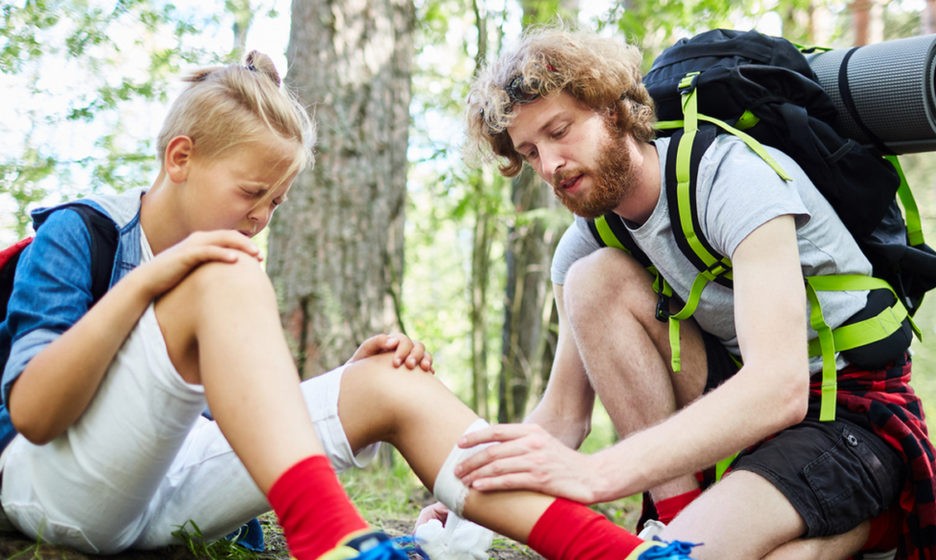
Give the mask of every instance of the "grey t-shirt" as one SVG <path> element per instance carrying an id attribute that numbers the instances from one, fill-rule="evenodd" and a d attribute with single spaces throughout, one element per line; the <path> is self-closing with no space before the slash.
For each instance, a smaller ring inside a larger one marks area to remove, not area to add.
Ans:
<path id="1" fill-rule="evenodd" d="M 796 163 L 782 152 L 768 148 L 771 154 L 793 179 L 789 182 L 783 180 L 756 154 L 737 138 L 726 134 L 719 136 L 701 159 L 697 180 L 697 194 L 701 234 L 717 252 L 730 257 L 747 235 L 771 219 L 783 215 L 794 215 L 803 275 L 870 274 L 871 266 L 832 208 Z M 664 185 L 652 215 L 639 227 L 626 224 L 636 243 L 648 256 L 679 297 L 685 299 L 698 271 L 679 249 L 673 236 Z M 734 318 L 734 303 L 732 290 L 710 282 L 705 289 L 694 317 L 702 329 L 718 337 L 730 352 L 739 354 Z M 589 230 L 585 220 L 577 217 L 562 237 L 552 262 L 552 282 L 564 285 L 567 270 L 577 260 L 601 247 Z M 867 292 L 819 292 L 826 323 L 835 328 L 866 304 Z M 660 174 L 664 177 L 665 161 L 669 138 L 655 140 L 660 162 Z M 820 360 L 813 360 L 812 371 L 821 369 Z M 814 338 L 815 332 L 810 328 L 809 336 Z"/>

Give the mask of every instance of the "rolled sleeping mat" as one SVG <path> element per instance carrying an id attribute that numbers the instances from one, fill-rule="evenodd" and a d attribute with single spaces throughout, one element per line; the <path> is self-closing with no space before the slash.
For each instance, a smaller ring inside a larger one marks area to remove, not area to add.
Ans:
<path id="1" fill-rule="evenodd" d="M 880 42 L 850 49 L 839 49 L 808 55 L 807 59 L 823 88 L 830 96 L 838 111 L 836 127 L 841 134 L 885 151 L 897 154 L 936 151 L 936 50 L 936 34 Z"/>

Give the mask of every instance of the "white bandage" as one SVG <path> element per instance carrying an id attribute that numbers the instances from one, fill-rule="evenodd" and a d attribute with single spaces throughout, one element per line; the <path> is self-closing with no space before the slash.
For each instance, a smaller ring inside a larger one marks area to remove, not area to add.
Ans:
<path id="1" fill-rule="evenodd" d="M 455 466 L 464 460 L 492 444 L 488 443 L 463 449 L 456 445 L 445 460 L 436 477 L 433 489 L 434 496 L 450 510 L 462 517 L 464 505 L 469 489 L 454 473 Z M 467 434 L 484 428 L 489 425 L 484 419 L 478 419 L 463 432 Z"/>
<path id="2" fill-rule="evenodd" d="M 487 552 L 492 544 L 494 533 L 483 527 L 458 516 L 453 512 L 449 512 L 444 527 L 439 520 L 433 519 L 417 527 L 414 535 L 420 547 L 428 554 L 431 559 L 452 560 L 486 560 L 490 557 Z"/>

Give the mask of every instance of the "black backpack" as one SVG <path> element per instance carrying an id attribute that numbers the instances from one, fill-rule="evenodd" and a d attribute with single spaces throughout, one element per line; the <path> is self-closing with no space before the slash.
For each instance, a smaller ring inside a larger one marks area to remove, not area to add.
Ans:
<path id="1" fill-rule="evenodd" d="M 737 134 L 783 178 L 785 173 L 761 146 L 769 145 L 791 155 L 828 200 L 872 264 L 874 277 L 844 280 L 838 277 L 806 278 L 811 304 L 818 307 L 817 290 L 871 290 L 868 308 L 837 329 L 814 325 L 820 337 L 811 344 L 810 354 L 824 356 L 824 378 L 832 388 L 824 392 L 822 419 L 834 418 L 834 353 L 841 350 L 852 363 L 869 368 L 878 367 L 900 355 L 910 344 L 915 327 L 910 319 L 927 291 L 936 286 L 936 253 L 923 242 L 916 206 L 896 159 L 839 134 L 833 126 L 837 111 L 799 47 L 786 40 L 751 31 L 715 29 L 675 43 L 657 58 L 643 80 L 656 105 L 658 135 L 671 137 L 664 174 L 673 228 L 680 249 L 699 270 L 700 288 L 687 299 L 698 296 L 708 281 L 731 285 L 731 260 L 713 250 L 701 234 L 693 198 L 699 161 L 718 133 Z M 654 273 L 647 257 L 639 252 L 619 217 L 610 213 L 588 223 L 599 244 L 626 249 Z M 695 308 L 691 301 L 677 314 L 668 313 L 669 287 L 657 274 L 657 290 L 660 295 L 657 318 L 675 323 L 690 316 Z M 678 331 L 673 342 L 673 369 L 679 369 Z M 895 198 L 899 197 L 909 218 L 906 222 Z M 691 212 L 680 212 L 681 200 L 689 202 Z M 689 150 L 689 157 L 676 157 L 680 149 Z"/>
<path id="2" fill-rule="evenodd" d="M 82 204 L 73 204 L 68 207 L 80 215 L 90 235 L 91 241 L 91 265 L 93 302 L 97 302 L 108 289 L 113 268 L 118 235 L 113 223 L 108 217 L 90 206 Z M 0 252 L 0 324 L 6 320 L 8 302 L 12 292 L 16 269 L 22 252 L 32 241 L 33 237 L 27 237 L 1 251 Z M 0 355 L 3 359 L 0 363 L 0 372 L 9 354 L 9 348 L 0 348 Z"/>

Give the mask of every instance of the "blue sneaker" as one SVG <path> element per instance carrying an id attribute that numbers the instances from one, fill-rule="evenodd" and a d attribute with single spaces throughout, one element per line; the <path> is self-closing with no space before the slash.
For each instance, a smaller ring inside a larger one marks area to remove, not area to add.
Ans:
<path id="1" fill-rule="evenodd" d="M 391 537 L 382 532 L 376 531 L 362 534 L 345 542 L 323 555 L 319 560 L 401 560 L 420 559 L 429 560 L 428 556 L 420 549 L 411 536 Z"/>
<path id="2" fill-rule="evenodd" d="M 667 543 L 655 538 L 653 541 L 647 541 L 654 545 L 642 552 L 637 558 L 637 560 L 694 560 L 689 555 L 691 551 L 697 544 L 689 543 L 681 541 L 674 541 Z"/>

